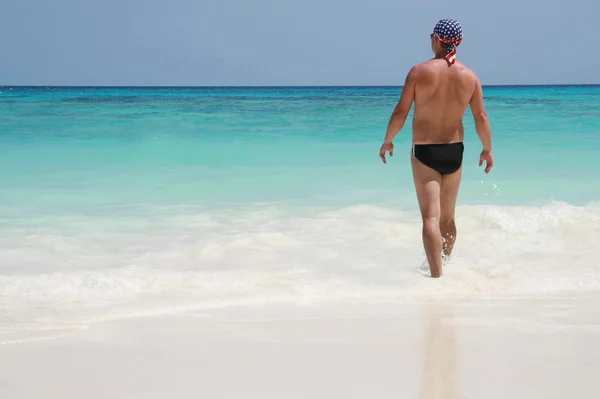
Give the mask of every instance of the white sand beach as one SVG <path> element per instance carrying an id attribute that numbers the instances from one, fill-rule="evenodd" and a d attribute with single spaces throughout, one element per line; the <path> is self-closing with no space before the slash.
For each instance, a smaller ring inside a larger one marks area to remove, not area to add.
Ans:
<path id="1" fill-rule="evenodd" d="M 58 339 L 0 345 L 0 397 L 7 399 L 109 398 L 114 399 L 149 398 L 416 398 L 423 399 L 486 398 L 597 398 L 596 379 L 600 372 L 600 295 L 574 293 L 542 297 L 517 297 L 452 300 L 434 297 L 393 304 L 290 305 L 244 307 L 107 321 Z"/>
<path id="2" fill-rule="evenodd" d="M 600 184 L 595 183 L 600 167 L 600 56 L 591 51 L 600 1 L 534 2 L 270 1 L 81 1 L 3 0 L 1 8 L 2 57 L 0 73 L 0 399 L 600 399 Z M 427 254 L 445 252 L 439 279 L 439 262 Z"/>

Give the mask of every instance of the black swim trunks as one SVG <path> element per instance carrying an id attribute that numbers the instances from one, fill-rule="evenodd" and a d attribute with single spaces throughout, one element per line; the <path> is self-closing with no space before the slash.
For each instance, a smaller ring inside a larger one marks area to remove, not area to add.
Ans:
<path id="1" fill-rule="evenodd" d="M 412 151 L 412 155 L 421 162 L 427 166 L 437 171 L 442 175 L 455 173 L 460 168 L 462 163 L 464 150 L 464 145 L 461 141 L 457 143 L 439 144 L 413 144 Z"/>

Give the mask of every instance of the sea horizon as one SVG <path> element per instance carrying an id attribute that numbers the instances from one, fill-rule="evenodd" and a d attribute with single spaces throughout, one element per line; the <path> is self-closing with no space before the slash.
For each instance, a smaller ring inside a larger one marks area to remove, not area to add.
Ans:
<path id="1" fill-rule="evenodd" d="M 329 88 L 333 89 L 338 88 L 402 88 L 404 85 L 20 85 L 0 84 L 0 88 L 78 88 L 99 89 L 103 88 L 110 89 L 151 89 L 174 88 L 222 89 L 232 88 L 233 89 L 247 88 L 260 89 L 267 89 L 271 88 L 282 89 L 305 88 Z M 578 84 L 574 83 L 522 84 L 486 84 L 482 83 L 482 87 L 487 88 L 524 88 L 547 87 L 600 87 L 600 83 L 590 83 Z"/>

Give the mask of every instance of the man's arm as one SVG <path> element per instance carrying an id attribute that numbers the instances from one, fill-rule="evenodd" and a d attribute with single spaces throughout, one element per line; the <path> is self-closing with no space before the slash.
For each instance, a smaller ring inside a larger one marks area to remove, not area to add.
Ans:
<path id="1" fill-rule="evenodd" d="M 484 151 L 491 152 L 492 150 L 492 146 L 491 129 L 487 113 L 484 106 L 482 89 L 481 84 L 478 78 L 476 78 L 476 87 L 470 102 L 470 106 L 473 116 L 477 133 L 482 143 Z"/>
<path id="2" fill-rule="evenodd" d="M 394 110 L 390 118 L 387 129 L 384 141 L 384 144 L 392 143 L 393 140 L 402 128 L 403 127 L 412 105 L 415 94 L 416 76 L 418 72 L 418 67 L 414 66 L 409 72 L 406 77 L 404 86 L 399 101 Z"/>

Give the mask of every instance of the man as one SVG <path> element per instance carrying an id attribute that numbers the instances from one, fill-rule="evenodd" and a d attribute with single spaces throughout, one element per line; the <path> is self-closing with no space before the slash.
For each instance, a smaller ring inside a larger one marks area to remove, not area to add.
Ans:
<path id="1" fill-rule="evenodd" d="M 489 173 L 494 164 L 492 153 L 491 130 L 484 104 L 481 84 L 475 73 L 456 59 L 456 50 L 463 38 L 462 28 L 458 21 L 443 18 L 436 25 L 431 36 L 431 44 L 434 58 L 411 68 L 406 78 L 400 99 L 391 116 L 380 154 L 382 161 L 386 164 L 386 152 L 393 156 L 393 140 L 402 128 L 414 101 L 413 133 L 411 155 L 411 162 L 415 187 L 423 222 L 423 242 L 432 277 L 436 278 L 442 276 L 442 254 L 446 257 L 451 255 L 456 238 L 455 209 L 462 171 L 464 130 L 463 119 L 467 106 L 471 108 L 477 133 L 483 145 L 483 150 L 480 155 L 479 166 L 486 162 L 485 174 Z"/>

